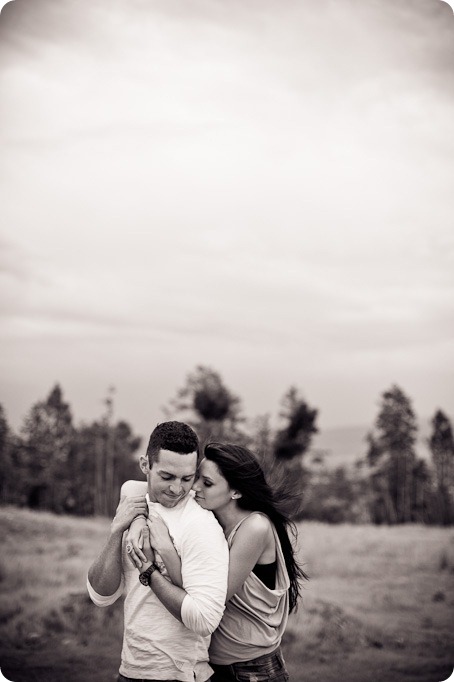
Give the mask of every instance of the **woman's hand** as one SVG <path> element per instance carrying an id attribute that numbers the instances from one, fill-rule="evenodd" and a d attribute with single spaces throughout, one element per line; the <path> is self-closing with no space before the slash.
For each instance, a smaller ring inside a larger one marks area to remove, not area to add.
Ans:
<path id="1" fill-rule="evenodd" d="M 167 525 L 160 515 L 152 511 L 149 515 L 147 522 L 149 530 L 149 537 L 151 545 L 159 554 L 165 553 L 166 550 L 170 549 L 174 550 L 173 544 Z"/>
<path id="2" fill-rule="evenodd" d="M 148 525 L 146 524 L 142 530 L 143 546 L 143 552 L 145 556 L 146 560 L 146 564 L 143 570 L 144 570 L 155 561 L 155 554 L 154 550 L 151 546 L 150 541 L 150 534 Z"/>
<path id="3" fill-rule="evenodd" d="M 147 522 L 147 528 L 149 531 L 149 538 L 152 546 L 160 556 L 166 568 L 171 581 L 175 586 L 183 587 L 181 568 L 181 561 L 175 547 L 167 526 L 163 519 L 156 513 L 153 510 L 149 515 Z"/>
<path id="4" fill-rule="evenodd" d="M 142 568 L 142 564 L 147 562 L 147 558 L 144 552 L 142 551 L 144 546 L 144 536 L 145 528 L 148 535 L 148 530 L 147 523 L 144 517 L 142 516 L 135 518 L 129 528 L 126 541 L 126 548 L 130 559 L 135 567 L 139 569 Z"/>

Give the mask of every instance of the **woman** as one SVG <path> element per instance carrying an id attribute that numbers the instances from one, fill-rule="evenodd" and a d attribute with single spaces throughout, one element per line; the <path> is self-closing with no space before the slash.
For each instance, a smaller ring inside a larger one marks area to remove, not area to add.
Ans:
<path id="1" fill-rule="evenodd" d="M 279 494 L 271 489 L 254 454 L 244 447 L 230 444 L 211 443 L 205 447 L 204 456 L 199 468 L 198 478 L 193 487 L 197 502 L 203 507 L 213 512 L 223 529 L 230 549 L 228 588 L 225 611 L 219 627 L 212 636 L 210 648 L 210 664 L 214 670 L 213 682 L 232 682 L 238 679 L 270 680 L 282 682 L 289 679 L 280 649 L 281 639 L 287 623 L 288 614 L 295 608 L 300 594 L 300 580 L 307 577 L 297 562 L 288 532 L 289 528 L 295 534 L 294 526 L 280 507 Z M 155 516 L 150 526 L 150 541 L 155 550 L 165 558 L 166 567 L 173 582 L 181 586 L 181 567 L 164 522 Z M 139 527 L 144 525 L 143 519 L 137 519 L 131 527 L 128 542 L 133 545 L 132 559 L 138 565 L 136 553 L 144 557 L 140 550 Z"/>

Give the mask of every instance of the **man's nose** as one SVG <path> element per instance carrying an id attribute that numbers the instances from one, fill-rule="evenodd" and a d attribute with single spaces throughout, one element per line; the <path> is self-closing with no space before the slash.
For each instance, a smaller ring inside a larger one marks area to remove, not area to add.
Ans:
<path id="1" fill-rule="evenodd" d="M 170 486 L 170 490 L 172 493 L 173 494 L 178 494 L 181 492 L 182 488 L 181 481 L 173 481 Z"/>

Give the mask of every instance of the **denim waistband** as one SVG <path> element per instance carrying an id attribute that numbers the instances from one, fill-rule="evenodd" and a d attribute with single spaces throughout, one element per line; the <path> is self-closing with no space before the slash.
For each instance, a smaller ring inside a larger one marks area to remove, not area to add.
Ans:
<path id="1" fill-rule="evenodd" d="M 268 653 L 253 659 L 249 659 L 245 661 L 239 661 L 224 665 L 218 664 L 214 664 L 216 667 L 225 668 L 237 665 L 252 664 L 259 664 L 267 661 L 271 657 L 277 654 L 281 654 L 281 648 L 279 645 L 276 649 Z M 213 665 L 213 663 L 210 662 L 210 665 Z"/>
<path id="2" fill-rule="evenodd" d="M 273 679 L 274 675 L 281 673 L 287 674 L 280 646 L 274 651 L 256 658 L 245 661 L 240 661 L 225 665 L 219 665 L 214 663 L 210 663 L 215 673 L 214 679 L 216 679 L 216 673 L 229 675 L 236 680 L 236 673 L 252 673 L 256 671 L 267 675 L 267 679 Z"/>

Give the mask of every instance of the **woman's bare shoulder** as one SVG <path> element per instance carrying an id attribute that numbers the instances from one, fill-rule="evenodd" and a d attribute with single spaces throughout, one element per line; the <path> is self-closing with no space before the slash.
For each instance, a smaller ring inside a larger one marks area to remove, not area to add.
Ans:
<path id="1" fill-rule="evenodd" d="M 244 533 L 252 534 L 264 537 L 268 536 L 271 531 L 272 533 L 272 524 L 269 518 L 265 514 L 259 513 L 251 513 L 241 524 L 237 532 L 240 532 L 242 528 Z"/>

